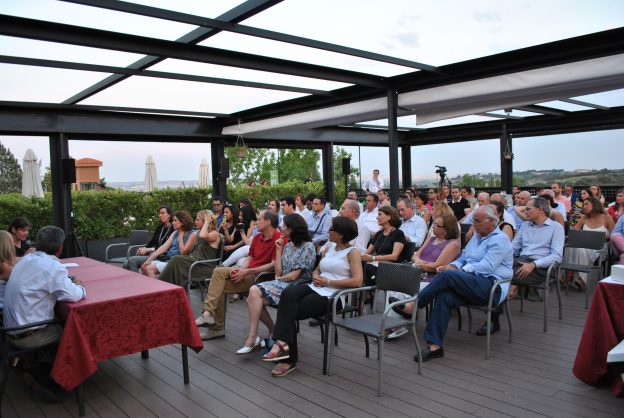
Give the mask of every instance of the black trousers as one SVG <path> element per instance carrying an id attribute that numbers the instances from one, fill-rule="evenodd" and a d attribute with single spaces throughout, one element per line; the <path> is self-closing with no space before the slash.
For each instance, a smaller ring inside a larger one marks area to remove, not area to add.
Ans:
<path id="1" fill-rule="evenodd" d="M 274 339 L 283 341 L 288 344 L 290 357 L 283 362 L 296 364 L 298 357 L 296 321 L 323 315 L 327 312 L 328 304 L 329 299 L 318 294 L 306 284 L 298 284 L 286 288 L 281 294 L 273 336 Z"/>

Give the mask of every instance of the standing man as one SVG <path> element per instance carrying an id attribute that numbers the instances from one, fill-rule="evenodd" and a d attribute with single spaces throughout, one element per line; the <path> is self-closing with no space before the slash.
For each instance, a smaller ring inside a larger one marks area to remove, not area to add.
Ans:
<path id="1" fill-rule="evenodd" d="M 565 207 L 566 214 L 564 215 L 564 219 L 566 219 L 565 216 L 570 213 L 571 209 L 571 200 L 563 194 L 563 190 L 560 182 L 555 182 L 550 186 L 554 193 L 554 199 L 556 203 Z"/>
<path id="2" fill-rule="evenodd" d="M 308 229 L 314 245 L 324 244 L 329 238 L 329 230 L 331 223 L 331 215 L 325 209 L 326 200 L 322 197 L 314 197 L 312 204 L 312 215 L 308 222 Z"/>
<path id="3" fill-rule="evenodd" d="M 459 223 L 466 215 L 465 209 L 470 209 L 470 204 L 467 199 L 464 198 L 458 187 L 452 187 L 451 192 L 451 197 L 452 199 L 449 205 L 453 211 L 454 215 Z"/>
<path id="4" fill-rule="evenodd" d="M 214 214 L 217 218 L 217 225 L 220 226 L 223 220 L 223 202 L 221 198 L 220 197 L 216 197 L 212 199 L 213 212 Z"/>
<path id="5" fill-rule="evenodd" d="M 260 273 L 274 269 L 275 253 L 275 241 L 282 236 L 277 228 L 278 220 L 277 214 L 271 210 L 260 211 L 257 221 L 257 225 L 259 232 L 253 239 L 248 254 L 241 267 L 219 267 L 214 270 L 210 282 L 203 312 L 196 320 L 196 325 L 200 327 L 200 335 L 203 340 L 207 340 L 225 337 L 225 325 L 224 294 L 239 293 L 247 292 L 254 283 L 255 276 Z"/>
<path id="6" fill-rule="evenodd" d="M 364 210 L 360 216 L 361 222 L 367 227 L 369 231 L 372 237 L 380 228 L 377 220 L 378 214 L 378 198 L 377 194 L 373 193 L 368 193 L 366 197 L 365 205 Z"/>
<path id="7" fill-rule="evenodd" d="M 373 177 L 367 180 L 362 184 L 362 188 L 367 192 L 376 193 L 380 190 L 384 188 L 384 180 L 379 177 L 380 173 L 378 169 L 373 169 Z"/>
<path id="8" fill-rule="evenodd" d="M 451 315 L 451 311 L 458 307 L 470 304 L 487 305 L 492 287 L 499 280 L 512 277 L 513 256 L 511 243 L 507 235 L 498 228 L 498 218 L 494 209 L 488 205 L 483 205 L 474 211 L 473 224 L 476 232 L 474 237 L 470 240 L 462 254 L 450 264 L 436 268 L 439 274 L 436 279 L 422 290 L 418 299 L 418 308 L 424 308 L 436 299 L 424 333 L 427 346 L 421 353 L 423 361 L 444 356 L 443 341 Z M 498 305 L 507 295 L 508 286 L 503 286 L 502 292 L 499 287 L 494 296 L 494 300 Z"/>
<path id="9" fill-rule="evenodd" d="M 57 257 L 62 253 L 65 235 L 63 230 L 55 226 L 45 226 L 39 230 L 37 236 L 36 251 L 25 255 L 13 269 L 5 290 L 4 313 L 4 327 L 16 327 L 54 319 L 55 315 L 54 310 L 57 301 L 77 302 L 85 297 L 86 291 L 81 281 L 70 279 L 66 267 L 62 265 Z M 42 364 L 33 371 L 33 375 L 25 372 L 24 379 L 42 400 L 50 402 L 58 402 L 59 400 L 55 393 L 60 389 L 49 377 L 57 346 L 54 346 L 41 353 L 40 359 Z M 60 340 L 63 330 L 60 324 L 50 324 L 10 333 L 7 337 L 13 346 L 24 349 L 31 349 L 47 346 Z"/>
<path id="10" fill-rule="evenodd" d="M 422 217 L 414 215 L 413 203 L 406 199 L 400 199 L 397 203 L 396 207 L 402 220 L 400 228 L 404 233 L 407 239 L 415 244 L 416 249 L 422 246 L 427 233 L 427 226 Z"/>

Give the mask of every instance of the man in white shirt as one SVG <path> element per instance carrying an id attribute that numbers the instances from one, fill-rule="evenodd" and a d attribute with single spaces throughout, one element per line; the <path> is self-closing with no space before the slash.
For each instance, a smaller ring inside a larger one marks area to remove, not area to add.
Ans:
<path id="1" fill-rule="evenodd" d="M 388 194 L 383 190 L 379 190 L 377 193 L 378 198 L 378 202 L 377 206 L 379 207 L 386 206 L 391 206 L 391 202 L 390 202 Z"/>
<path id="2" fill-rule="evenodd" d="M 367 227 L 369 231 L 371 236 L 375 234 L 380 228 L 377 219 L 378 214 L 378 210 L 377 206 L 378 200 L 377 194 L 373 193 L 368 193 L 366 197 L 366 202 L 364 210 L 360 216 L 360 221 Z"/>
<path id="3" fill-rule="evenodd" d="M 359 204 L 357 201 L 347 198 L 340 207 L 339 215 L 355 220 L 358 228 L 358 236 L 351 242 L 363 255 L 366 251 L 370 240 L 370 231 L 359 218 L 360 217 Z"/>
<path id="4" fill-rule="evenodd" d="M 554 197 L 555 202 L 561 206 L 565 206 L 566 214 L 564 214 L 564 220 L 567 213 L 571 212 L 571 200 L 562 193 L 563 190 L 560 182 L 554 182 L 551 186 L 551 188 L 554 193 Z"/>
<path id="5" fill-rule="evenodd" d="M 362 184 L 362 188 L 366 191 L 372 193 L 376 193 L 384 188 L 384 183 L 383 179 L 379 177 L 380 173 L 378 169 L 373 169 L 373 177 L 367 180 Z"/>
<path id="6" fill-rule="evenodd" d="M 358 201 L 358 196 L 356 191 L 354 190 L 349 190 L 347 196 L 348 199 L 350 199 L 354 200 L 358 203 L 359 207 L 359 213 L 361 214 L 363 212 L 364 208 L 362 204 Z"/>
<path id="7" fill-rule="evenodd" d="M 57 257 L 62 253 L 65 236 L 63 230 L 54 226 L 47 226 L 40 229 L 37 235 L 36 251 L 23 257 L 13 270 L 6 287 L 3 317 L 5 327 L 16 327 L 54 319 L 54 309 L 57 301 L 77 302 L 86 296 L 86 291 L 80 280 L 71 281 L 66 268 L 62 265 Z M 47 346 L 56 342 L 60 339 L 63 329 L 59 324 L 50 324 L 9 333 L 8 338 L 11 344 L 19 348 L 29 349 Z M 29 374 L 24 374 L 25 380 L 42 399 L 52 402 L 56 400 L 50 382 L 38 382 Z M 41 362 L 52 364 L 56 349 L 56 347 L 40 355 Z"/>
<path id="8" fill-rule="evenodd" d="M 305 195 L 301 194 L 297 194 L 295 197 L 295 212 L 299 214 L 308 222 L 309 218 L 312 216 L 310 210 L 306 207 L 307 199 Z"/>
<path id="9" fill-rule="evenodd" d="M 425 238 L 427 231 L 427 226 L 422 217 L 414 215 L 413 203 L 406 199 L 400 199 L 398 202 L 396 207 L 402 220 L 400 228 L 404 233 L 408 240 L 415 243 L 416 248 L 419 248 L 422 244 Z"/>

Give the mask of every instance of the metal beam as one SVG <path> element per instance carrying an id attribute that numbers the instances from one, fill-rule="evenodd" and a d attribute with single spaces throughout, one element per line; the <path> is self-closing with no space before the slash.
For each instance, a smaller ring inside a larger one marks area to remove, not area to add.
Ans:
<path id="1" fill-rule="evenodd" d="M 348 47 L 282 33 L 228 22 L 164 9 L 113 0 L 60 0 L 67 2 L 129 13 L 210 28 L 256 37 L 308 47 L 392 64 L 437 73 L 441 72 L 434 66 L 408 60 Z"/>
<path id="2" fill-rule="evenodd" d="M 0 63 L 45 67 L 50 68 L 59 68 L 93 72 L 123 74 L 125 75 L 188 81 L 255 88 L 292 92 L 307 94 L 318 95 L 333 96 L 329 91 L 266 83 L 203 76 L 159 71 L 131 69 L 132 68 L 101 65 L 80 63 L 52 60 L 28 58 L 0 55 Z"/>
<path id="3" fill-rule="evenodd" d="M 227 200 L 227 177 L 224 176 L 222 172 L 222 163 L 225 158 L 225 148 L 222 140 L 211 141 L 211 158 L 212 174 L 213 190 L 212 197 L 222 197 L 224 204 Z"/>
<path id="4" fill-rule="evenodd" d="M 606 106 L 599 105 L 592 103 L 587 102 L 574 99 L 559 99 L 559 101 L 578 105 L 587 107 L 592 108 L 604 110 L 609 110 L 610 108 Z"/>
<path id="5" fill-rule="evenodd" d="M 385 87 L 385 82 L 382 77 L 351 71 L 281 59 L 271 58 L 259 55 L 238 52 L 203 46 L 184 44 L 178 42 L 101 30 L 77 26 L 4 15 L 0 15 L 0 34 L 10 36 L 128 52 L 199 62 L 244 68 L 319 79 L 323 79 L 372 87 Z"/>
<path id="6" fill-rule="evenodd" d="M 387 133 L 388 137 L 389 166 L 390 172 L 390 192 L 391 204 L 395 207 L 398 200 L 399 183 L 398 156 L 398 142 L 397 119 L 398 95 L 396 91 L 392 90 L 387 90 L 387 108 L 388 122 L 389 124 Z"/>
<path id="7" fill-rule="evenodd" d="M 402 185 L 403 191 L 412 185 L 411 157 L 411 147 L 408 145 L 401 145 L 402 177 Z"/>
<path id="8" fill-rule="evenodd" d="M 325 186 L 325 197 L 328 202 L 333 202 L 335 195 L 334 170 L 333 157 L 333 143 L 329 142 L 322 145 L 322 167 L 323 179 Z M 340 200 L 337 196 L 336 200 Z"/>
<path id="9" fill-rule="evenodd" d="M 233 23 L 237 23 L 255 15 L 282 1 L 283 0 L 248 0 L 220 16 L 219 19 Z M 113 85 L 128 78 L 128 76 L 115 74 L 108 77 L 98 82 L 64 101 L 63 104 L 74 104 L 84 100 Z M 198 28 L 175 40 L 177 42 L 187 44 L 196 44 L 220 32 L 220 30 L 202 28 Z M 139 69 L 145 69 L 163 60 L 163 57 L 150 56 L 146 56 L 129 65 L 128 68 Z"/>
<path id="10" fill-rule="evenodd" d="M 513 179 L 513 165 L 512 140 L 511 136 L 508 132 L 505 124 L 502 125 L 502 130 L 499 142 L 499 155 L 501 167 L 501 188 L 509 194 L 511 194 Z"/>
<path id="11" fill-rule="evenodd" d="M 534 105 L 528 105 L 524 106 L 514 107 L 514 109 L 535 113 L 540 113 L 546 115 L 563 116 L 570 113 L 570 112 L 563 110 L 553 108 L 544 106 Z"/>

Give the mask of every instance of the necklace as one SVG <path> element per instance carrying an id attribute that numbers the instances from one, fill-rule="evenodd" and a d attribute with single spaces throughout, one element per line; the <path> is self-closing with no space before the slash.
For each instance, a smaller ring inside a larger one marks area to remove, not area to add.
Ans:
<path id="1" fill-rule="evenodd" d="M 375 249 L 376 254 L 377 252 L 377 248 L 381 249 L 385 243 L 390 234 L 396 229 L 394 228 L 392 228 L 388 235 L 384 235 L 382 230 L 382 234 L 378 236 L 373 245 Z M 377 244 L 381 236 L 384 236 L 384 239 L 379 247 L 377 247 Z"/>
<path id="2" fill-rule="evenodd" d="M 445 240 L 440 239 L 436 237 L 432 243 L 435 247 L 436 246 L 445 241 Z"/>

